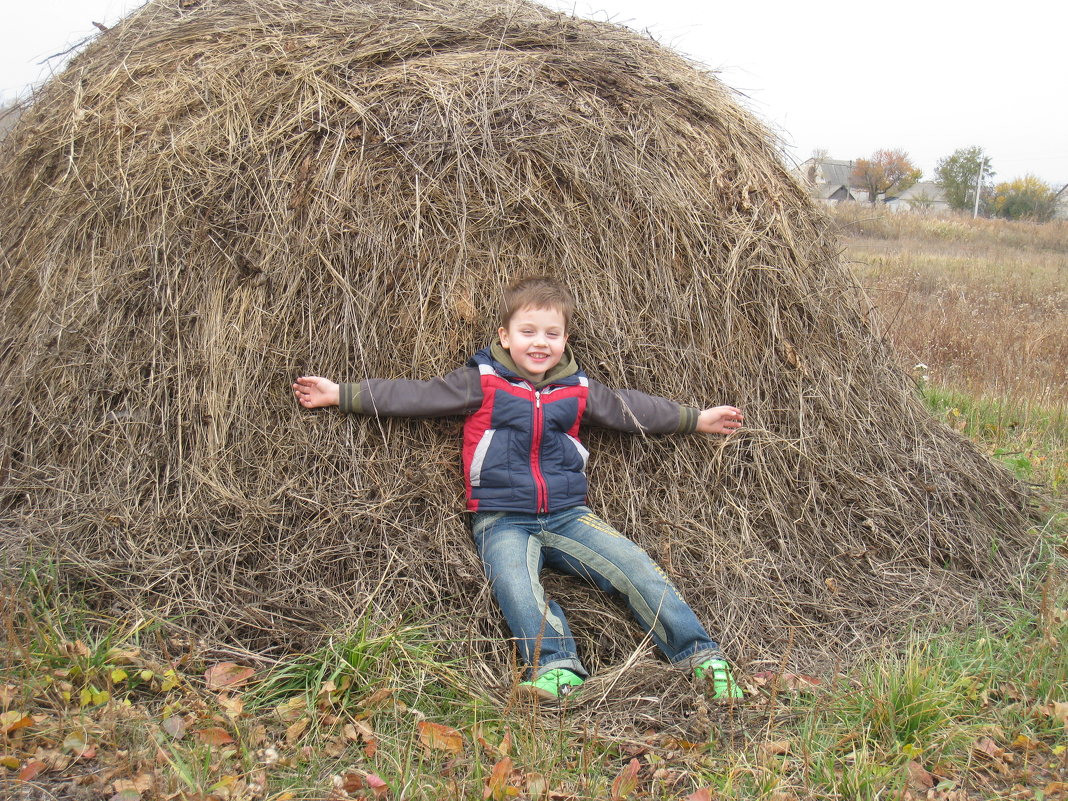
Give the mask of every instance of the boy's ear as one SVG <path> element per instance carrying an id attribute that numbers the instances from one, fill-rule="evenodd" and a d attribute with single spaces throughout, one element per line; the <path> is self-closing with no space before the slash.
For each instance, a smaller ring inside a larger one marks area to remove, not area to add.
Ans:
<path id="1" fill-rule="evenodd" d="M 497 332 L 502 349 L 503 347 L 506 351 L 509 347 L 509 343 L 508 330 L 503 327 L 499 327 Z"/>

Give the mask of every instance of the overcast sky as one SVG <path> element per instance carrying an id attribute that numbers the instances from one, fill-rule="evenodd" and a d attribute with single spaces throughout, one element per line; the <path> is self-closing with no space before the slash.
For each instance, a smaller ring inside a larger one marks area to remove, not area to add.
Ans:
<path id="1" fill-rule="evenodd" d="M 1060 189 L 1068 180 L 1068 6 L 1054 0 L 1024 0 L 986 5 L 955 0 L 897 0 L 877 3 L 816 0 L 806 3 L 751 0 L 548 0 L 547 5 L 649 32 L 660 41 L 719 71 L 724 82 L 745 95 L 745 104 L 780 134 L 792 159 L 803 160 L 820 147 L 836 158 L 866 157 L 879 148 L 904 149 L 930 179 L 937 160 L 962 146 L 981 145 L 991 157 L 999 181 L 1031 173 Z M 0 35 L 0 98 L 11 99 L 48 74 L 39 62 L 95 33 L 92 21 L 112 24 L 141 0 L 22 0 L 6 4 Z"/>

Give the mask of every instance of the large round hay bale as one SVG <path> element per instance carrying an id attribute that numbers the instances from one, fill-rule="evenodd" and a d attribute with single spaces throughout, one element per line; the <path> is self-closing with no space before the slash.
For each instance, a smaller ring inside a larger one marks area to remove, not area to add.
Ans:
<path id="1" fill-rule="evenodd" d="M 0 149 L 0 236 L 2 240 L 2 515 L 6 542 L 48 544 L 75 576 L 119 602 L 196 615 L 200 628 L 263 648 L 338 625 L 354 615 L 431 617 L 476 662 L 497 671 L 509 658 L 462 514 L 458 420 L 373 420 L 299 410 L 288 389 L 297 374 L 433 378 L 455 367 L 491 337 L 500 287 L 518 276 L 545 272 L 565 279 L 580 299 L 573 345 L 594 378 L 698 405 L 733 403 L 745 408 L 749 429 L 733 438 L 637 437 L 590 430 L 592 504 L 658 558 L 734 658 L 780 658 L 785 650 L 851 653 L 914 617 L 958 618 L 981 598 L 1006 592 L 1031 554 L 1027 492 L 955 433 L 930 418 L 891 356 L 825 222 L 782 166 L 772 137 L 712 74 L 625 28 L 575 19 L 523 2 L 280 0 L 154 0 L 93 42 L 35 96 Z M 557 583 L 591 668 L 621 660 L 640 638 L 619 607 L 565 580 Z"/>

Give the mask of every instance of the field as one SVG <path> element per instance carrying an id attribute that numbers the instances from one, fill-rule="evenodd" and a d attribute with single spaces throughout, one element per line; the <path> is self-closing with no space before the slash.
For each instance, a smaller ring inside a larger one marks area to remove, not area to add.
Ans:
<path id="1" fill-rule="evenodd" d="M 1050 522 L 1035 534 L 1046 542 L 1046 560 L 1026 576 L 1031 602 L 1013 609 L 993 609 L 966 630 L 905 635 L 904 646 L 841 673 L 809 677 L 778 670 L 743 675 L 748 699 L 728 707 L 705 702 L 697 688 L 680 680 L 678 691 L 692 695 L 691 714 L 674 730 L 650 730 L 638 714 L 624 737 L 581 728 L 566 708 L 497 702 L 482 692 L 466 666 L 444 660 L 425 621 L 358 619 L 318 651 L 273 662 L 225 646 L 201 642 L 178 622 L 109 616 L 64 582 L 57 566 L 45 562 L 25 568 L 2 588 L 0 659 L 0 798 L 225 799 L 614 799 L 858 799 L 1068 799 L 1068 631 L 1063 512 L 1068 496 L 1068 224 L 1035 225 L 880 214 L 862 206 L 835 214 L 845 252 L 875 306 L 879 329 L 893 342 L 932 410 L 1024 480 L 1034 482 L 1044 496 Z"/>

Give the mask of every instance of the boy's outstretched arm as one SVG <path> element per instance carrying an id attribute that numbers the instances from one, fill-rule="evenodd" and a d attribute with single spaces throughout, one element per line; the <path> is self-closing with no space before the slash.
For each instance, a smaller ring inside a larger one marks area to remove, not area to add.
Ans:
<path id="1" fill-rule="evenodd" d="M 704 433 L 730 434 L 742 427 L 744 416 L 738 408 L 731 406 L 725 405 L 702 410 L 698 416 L 696 431 Z"/>
<path id="2" fill-rule="evenodd" d="M 323 377 L 311 376 L 304 376 L 297 379 L 292 386 L 295 397 L 302 406 L 309 409 L 330 406 L 335 406 L 339 404 L 339 385 Z"/>

